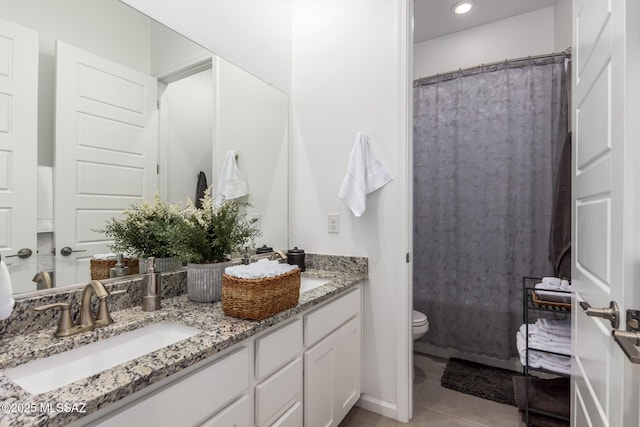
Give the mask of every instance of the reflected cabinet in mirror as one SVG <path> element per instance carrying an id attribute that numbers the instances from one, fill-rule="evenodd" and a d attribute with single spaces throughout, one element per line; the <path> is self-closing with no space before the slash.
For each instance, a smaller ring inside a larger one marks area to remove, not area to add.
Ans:
<path id="1" fill-rule="evenodd" d="M 280 91 L 117 0 L 0 0 L 0 254 L 10 269 L 14 293 L 28 292 L 48 286 L 42 276 L 51 276 L 51 286 L 58 287 L 87 282 L 90 278 L 90 259 L 95 255 L 111 252 L 109 240 L 97 230 L 103 229 L 106 221 L 142 199 L 153 200 L 157 191 L 165 201 L 185 205 L 187 198 L 195 199 L 200 171 L 215 191 L 227 152 L 236 151 L 238 167 L 248 187 L 249 216 L 257 219 L 262 236 L 256 244 L 287 248 L 288 196 L 288 96 Z"/>

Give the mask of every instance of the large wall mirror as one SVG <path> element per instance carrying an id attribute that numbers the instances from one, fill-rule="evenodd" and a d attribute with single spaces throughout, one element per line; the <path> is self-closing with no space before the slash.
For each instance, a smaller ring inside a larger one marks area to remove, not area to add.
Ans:
<path id="1" fill-rule="evenodd" d="M 95 230 L 102 228 L 106 220 L 143 198 L 152 200 L 157 191 L 168 202 L 176 203 L 195 198 L 199 172 L 203 171 L 214 190 L 228 150 L 237 152 L 237 163 L 249 190 L 250 216 L 257 218 L 263 235 L 256 243 L 283 249 L 288 246 L 288 95 L 117 0 L 0 0 L 0 254 L 9 267 L 15 294 L 37 290 L 37 274 L 47 271 L 55 288 L 86 282 L 90 279 L 89 261 L 94 255 L 110 252 L 109 241 Z"/>

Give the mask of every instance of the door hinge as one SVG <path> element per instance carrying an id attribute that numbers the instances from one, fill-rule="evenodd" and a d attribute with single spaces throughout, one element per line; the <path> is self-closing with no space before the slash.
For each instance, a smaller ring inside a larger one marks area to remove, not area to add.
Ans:
<path id="1" fill-rule="evenodd" d="M 159 174 L 159 168 L 160 170 L 159 164 L 157 164 L 157 174 Z"/>
<path id="2" fill-rule="evenodd" d="M 408 251 L 406 254 L 406 263 L 410 263 L 410 254 Z"/>
<path id="3" fill-rule="evenodd" d="M 156 105 L 158 111 L 160 108 L 160 100 L 156 100 Z"/>

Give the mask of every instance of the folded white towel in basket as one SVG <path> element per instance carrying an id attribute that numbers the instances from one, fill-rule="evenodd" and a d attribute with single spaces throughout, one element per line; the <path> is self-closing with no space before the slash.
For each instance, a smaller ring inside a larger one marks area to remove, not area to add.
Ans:
<path id="1" fill-rule="evenodd" d="M 352 149 L 347 167 L 347 170 L 338 194 L 350 208 L 356 217 L 362 216 L 366 209 L 366 196 L 370 193 L 380 188 L 385 185 L 393 179 L 379 160 L 375 157 L 370 148 L 367 135 L 361 132 L 358 132 Z"/>
<path id="2" fill-rule="evenodd" d="M 249 279 L 259 279 L 278 276 L 289 272 L 300 267 L 295 265 L 284 264 L 274 260 L 261 259 L 256 262 L 246 265 L 238 265 L 227 267 L 225 269 L 225 274 L 238 278 Z"/>

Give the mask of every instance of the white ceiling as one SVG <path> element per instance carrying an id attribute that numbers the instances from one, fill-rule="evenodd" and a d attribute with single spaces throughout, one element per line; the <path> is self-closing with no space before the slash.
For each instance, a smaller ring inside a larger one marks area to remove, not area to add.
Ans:
<path id="1" fill-rule="evenodd" d="M 514 16 L 544 8 L 554 5 L 557 0 L 474 0 L 474 6 L 470 12 L 464 15 L 456 15 L 451 12 L 451 6 L 458 0 L 414 0 L 414 42 L 418 43 L 452 33 L 497 21 Z"/>

